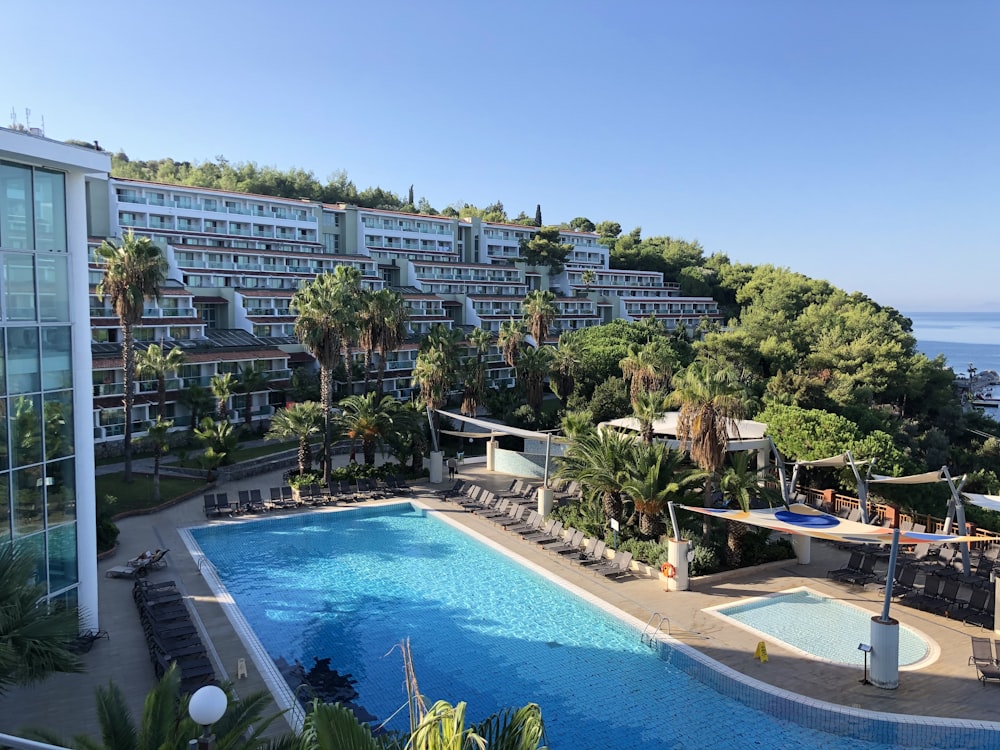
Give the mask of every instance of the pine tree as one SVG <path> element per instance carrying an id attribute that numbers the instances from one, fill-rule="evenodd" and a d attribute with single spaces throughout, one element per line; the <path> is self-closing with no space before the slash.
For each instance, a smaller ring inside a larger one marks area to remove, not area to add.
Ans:
<path id="1" fill-rule="evenodd" d="M 536 204 L 535 221 L 535 226 L 542 227 L 542 215 L 541 208 L 540 204 Z"/>

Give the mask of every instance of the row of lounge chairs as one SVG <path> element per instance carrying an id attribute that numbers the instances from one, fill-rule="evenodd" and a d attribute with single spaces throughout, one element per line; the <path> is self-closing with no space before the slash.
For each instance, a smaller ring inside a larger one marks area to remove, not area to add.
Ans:
<path id="1" fill-rule="evenodd" d="M 240 490 L 235 503 L 230 500 L 227 492 L 205 494 L 203 498 L 204 512 L 207 518 L 299 508 L 307 506 L 332 505 L 342 502 L 356 502 L 408 494 L 413 491 L 401 477 L 392 476 L 382 480 L 371 478 L 358 478 L 352 482 L 348 480 L 331 481 L 327 487 L 316 484 L 301 485 L 297 493 L 288 485 L 270 488 L 269 498 L 265 500 L 260 489 Z"/>
<path id="2" fill-rule="evenodd" d="M 973 636 L 971 640 L 972 644 L 972 653 L 967 664 L 976 666 L 978 678 L 984 685 L 988 679 L 1000 680 L 1000 639 L 995 641 L 996 651 L 988 638 Z"/>
<path id="3" fill-rule="evenodd" d="M 159 679 L 175 662 L 180 673 L 182 692 L 192 692 L 203 685 L 215 683 L 215 673 L 205 647 L 192 620 L 182 595 L 173 580 L 155 583 L 137 580 L 133 588 L 133 597 L 138 609 L 155 674 Z"/>
<path id="4" fill-rule="evenodd" d="M 610 579 L 617 579 L 630 574 L 632 552 L 616 551 L 612 559 L 607 559 L 605 542 L 596 538 L 586 540 L 583 532 L 570 527 L 564 528 L 560 520 L 545 517 L 533 508 L 537 488 L 522 480 L 517 480 L 506 490 L 497 494 L 478 485 L 464 482 L 438 494 L 453 500 L 470 512 L 492 521 L 512 534 L 517 534 L 524 540 L 541 546 L 544 550 L 585 567 L 594 573 Z"/>

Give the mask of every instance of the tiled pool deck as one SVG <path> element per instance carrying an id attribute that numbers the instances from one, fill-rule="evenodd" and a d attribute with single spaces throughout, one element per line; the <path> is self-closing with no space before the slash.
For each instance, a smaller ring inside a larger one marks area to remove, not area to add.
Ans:
<path id="1" fill-rule="evenodd" d="M 967 666 L 971 635 L 993 635 L 951 620 L 895 606 L 894 616 L 938 642 L 941 657 L 921 670 L 900 673 L 900 688 L 890 691 L 859 684 L 860 670 L 811 660 L 769 643 L 769 662 L 762 664 L 753 659 L 758 637 L 704 612 L 705 608 L 803 585 L 878 613 L 881 600 L 877 593 L 826 581 L 826 570 L 842 566 L 846 553 L 814 541 L 812 564 L 802 567 L 791 561 L 694 582 L 693 591 L 665 593 L 659 580 L 635 578 L 619 582 L 608 581 L 515 538 L 489 522 L 440 501 L 427 492 L 419 492 L 421 501 L 456 521 L 644 623 L 654 611 L 668 616 L 673 637 L 697 650 L 691 666 L 709 682 L 758 706 L 820 728 L 825 721 L 848 727 L 870 710 L 913 716 L 904 728 L 889 722 L 879 734 L 883 741 L 917 746 L 930 745 L 942 717 L 966 720 L 970 727 L 1000 720 L 1000 684 L 980 685 L 974 667 Z M 14 733 L 27 726 L 43 726 L 67 736 L 82 733 L 98 736 L 93 690 L 111 680 L 122 688 L 134 714 L 140 715 L 145 694 L 155 681 L 128 580 L 100 578 L 101 626 L 110 632 L 111 641 L 99 641 L 85 658 L 88 672 L 80 675 L 56 675 L 38 685 L 13 691 L 0 698 L 0 732 Z M 155 572 L 153 579 L 173 579 L 189 598 L 221 675 L 236 680 L 238 661 L 245 658 L 249 675 L 235 682 L 240 693 L 267 689 L 266 683 L 184 544 L 178 529 L 205 523 L 200 496 L 165 511 L 121 521 L 121 547 L 114 557 L 100 562 L 100 573 L 146 548 L 170 548 L 168 569 Z M 484 467 L 464 466 L 461 475 L 487 485 L 506 486 L 510 479 L 488 475 Z M 738 673 L 780 688 L 770 695 L 758 696 L 734 677 Z M 279 478 L 266 476 L 225 486 L 232 497 L 240 489 L 272 486 Z M 845 707 L 831 717 L 809 705 L 821 700 Z M 698 654 L 710 657 L 728 668 L 721 673 L 707 670 Z M 804 697 L 804 702 L 788 701 L 791 696 Z"/>

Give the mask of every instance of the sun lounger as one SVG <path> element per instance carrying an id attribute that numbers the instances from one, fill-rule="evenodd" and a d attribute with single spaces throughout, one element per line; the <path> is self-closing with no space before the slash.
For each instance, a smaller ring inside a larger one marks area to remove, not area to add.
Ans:
<path id="1" fill-rule="evenodd" d="M 633 555 L 631 551 L 617 551 L 611 563 L 595 566 L 591 568 L 595 573 L 610 578 L 617 578 L 629 572 L 629 568 Z"/>
<path id="2" fill-rule="evenodd" d="M 549 537 L 558 519 L 550 518 L 543 523 L 540 529 L 522 534 L 522 538 L 531 541 L 533 541 L 538 538 L 544 538 Z"/>
<path id="3" fill-rule="evenodd" d="M 831 570 L 827 571 L 827 577 L 837 581 L 842 580 L 843 576 L 851 575 L 860 572 L 865 557 L 863 553 L 857 550 L 852 551 L 848 562 L 846 566 L 839 569 Z"/>
<path id="4" fill-rule="evenodd" d="M 515 504 L 510 506 L 508 516 L 510 517 L 494 519 L 494 522 L 501 527 L 506 528 L 520 524 L 529 511 L 526 505 Z"/>
<path id="5" fill-rule="evenodd" d="M 92 649 L 94 642 L 100 639 L 106 639 L 110 640 L 110 636 L 106 630 L 88 630 L 79 634 L 75 640 L 69 644 L 68 648 L 72 653 L 79 654 L 87 653 Z"/>
<path id="6" fill-rule="evenodd" d="M 992 665 L 996 664 L 993 651 L 993 646 L 989 638 L 983 637 L 971 636 L 972 655 L 968 659 L 968 665 L 977 664 L 988 664 Z"/>
<path id="7" fill-rule="evenodd" d="M 218 493 L 216 496 L 216 502 L 218 514 L 222 515 L 223 514 L 231 516 L 236 510 L 230 502 L 227 493 Z"/>
<path id="8" fill-rule="evenodd" d="M 532 535 L 526 535 L 523 537 L 537 544 L 542 545 L 558 543 L 561 539 L 561 535 L 563 526 L 562 521 L 556 521 L 547 534 L 542 534 L 538 536 Z"/>
<path id="9" fill-rule="evenodd" d="M 873 555 L 867 554 L 863 556 L 861 565 L 859 569 L 843 575 L 836 579 L 845 582 L 862 586 L 876 579 L 876 575 L 873 570 L 878 559 Z"/>
<path id="10" fill-rule="evenodd" d="M 578 550 L 571 552 L 563 553 L 565 558 L 571 560 L 576 560 L 587 559 L 591 557 L 599 541 L 596 537 L 591 537 L 582 550 Z"/>
<path id="11" fill-rule="evenodd" d="M 592 552 L 588 555 L 582 555 L 576 560 L 580 564 L 586 566 L 605 563 L 607 560 L 604 555 L 606 545 L 603 540 L 598 540 Z"/>
<path id="12" fill-rule="evenodd" d="M 545 547 L 546 551 L 565 556 L 580 552 L 580 548 L 585 537 L 584 531 L 576 530 L 567 540 L 560 544 L 550 545 Z"/>
<path id="13" fill-rule="evenodd" d="M 204 512 L 206 517 L 210 517 L 217 516 L 219 513 L 216 500 L 216 494 L 206 494 L 203 496 Z"/>
<path id="14" fill-rule="evenodd" d="M 518 524 L 506 526 L 506 530 L 516 534 L 530 533 L 539 529 L 545 518 L 535 510 L 530 510 L 527 515 L 522 517 L 522 521 Z"/>

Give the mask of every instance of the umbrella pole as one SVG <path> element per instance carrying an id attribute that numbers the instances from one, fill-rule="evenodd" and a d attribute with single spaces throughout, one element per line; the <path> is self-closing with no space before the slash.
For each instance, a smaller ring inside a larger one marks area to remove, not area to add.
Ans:
<path id="1" fill-rule="evenodd" d="M 890 620 L 889 615 L 896 565 L 898 554 L 899 538 L 900 530 L 896 527 L 893 531 L 893 536 L 890 553 L 889 564 L 886 580 L 885 594 L 880 621 L 887 624 Z"/>

